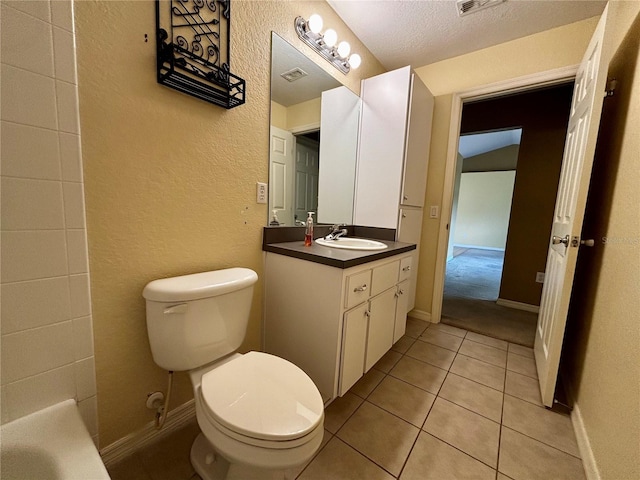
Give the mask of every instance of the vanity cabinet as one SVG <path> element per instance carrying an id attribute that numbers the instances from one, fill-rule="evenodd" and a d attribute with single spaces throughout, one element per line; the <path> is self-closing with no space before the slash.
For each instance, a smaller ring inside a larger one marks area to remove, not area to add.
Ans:
<path id="1" fill-rule="evenodd" d="M 407 295 L 413 258 L 410 252 L 344 269 L 267 252 L 265 262 L 265 309 L 264 342 L 265 351 L 287 359 L 302 368 L 316 383 L 325 403 L 345 393 L 381 358 L 404 333 L 408 308 Z"/>

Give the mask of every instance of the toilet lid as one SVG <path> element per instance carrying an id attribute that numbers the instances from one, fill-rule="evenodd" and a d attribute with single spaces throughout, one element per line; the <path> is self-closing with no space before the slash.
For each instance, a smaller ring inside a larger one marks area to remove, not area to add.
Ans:
<path id="1" fill-rule="evenodd" d="M 282 441 L 299 438 L 309 433 L 322 421 L 324 408 L 322 397 L 312 380 L 297 366 L 279 357 L 260 352 L 249 352 L 204 374 L 201 383 L 201 390 L 205 405 L 212 417 L 226 427 L 245 436 L 267 440 Z"/>

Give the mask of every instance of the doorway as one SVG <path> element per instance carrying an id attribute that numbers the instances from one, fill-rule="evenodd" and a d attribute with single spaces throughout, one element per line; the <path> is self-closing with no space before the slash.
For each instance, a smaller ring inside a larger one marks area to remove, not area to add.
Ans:
<path id="1" fill-rule="evenodd" d="M 471 169 L 481 171 L 461 173 L 461 178 L 468 177 L 468 182 L 461 181 L 457 192 L 454 184 L 452 211 L 450 236 L 449 261 L 445 270 L 442 303 L 442 322 L 526 346 L 533 345 L 550 232 L 550 222 L 553 212 L 560 173 L 573 86 L 572 81 L 552 86 L 540 87 L 496 98 L 463 102 L 459 146 L 464 147 L 466 137 L 475 132 L 499 131 L 506 132 L 521 127 L 521 139 L 518 147 L 511 146 L 516 158 L 515 165 L 486 166 L 483 171 L 477 166 L 487 162 L 487 155 L 476 158 Z M 466 213 L 460 210 L 460 197 L 465 195 L 463 188 L 466 184 L 473 195 L 465 200 L 471 205 Z M 457 171 L 464 171 L 464 157 L 458 154 Z M 469 225 L 462 229 L 460 213 L 467 216 Z M 491 211 L 497 205 L 502 205 L 500 216 Z M 513 178 L 512 191 L 509 190 L 508 176 Z M 504 203 L 510 196 L 513 201 L 505 209 Z M 506 228 L 499 225 L 506 222 Z M 501 241 L 500 234 L 506 235 Z"/>

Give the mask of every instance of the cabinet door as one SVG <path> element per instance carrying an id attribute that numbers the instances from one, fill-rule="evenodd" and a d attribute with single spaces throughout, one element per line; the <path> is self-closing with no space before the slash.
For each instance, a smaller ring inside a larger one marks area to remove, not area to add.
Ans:
<path id="1" fill-rule="evenodd" d="M 406 329 L 406 321 L 409 303 L 409 290 L 410 280 L 406 280 L 398 284 L 396 294 L 397 301 L 396 302 L 395 323 L 394 330 L 393 343 L 397 342 L 405 333 Z"/>
<path id="2" fill-rule="evenodd" d="M 367 334 L 368 316 L 368 302 L 344 314 L 343 332 L 342 339 L 341 365 L 338 395 L 342 396 L 363 376 Z"/>
<path id="3" fill-rule="evenodd" d="M 411 80 L 410 66 L 365 79 L 362 83 L 362 109 L 354 206 L 354 225 L 388 228 L 397 228 L 398 205 L 400 200 L 404 157 L 409 94 Z"/>
<path id="4" fill-rule="evenodd" d="M 413 74 L 412 79 L 412 85 L 409 116 L 407 131 L 401 203 L 403 205 L 422 207 L 424 203 L 429 155 L 432 122 L 434 103 L 434 97 L 417 75 Z"/>
<path id="5" fill-rule="evenodd" d="M 392 288 L 377 296 L 371 299 L 369 303 L 370 307 L 369 326 L 367 337 L 366 359 L 365 364 L 365 371 L 367 371 L 390 349 L 393 343 L 393 339 L 395 323 L 396 303 L 396 288 Z"/>

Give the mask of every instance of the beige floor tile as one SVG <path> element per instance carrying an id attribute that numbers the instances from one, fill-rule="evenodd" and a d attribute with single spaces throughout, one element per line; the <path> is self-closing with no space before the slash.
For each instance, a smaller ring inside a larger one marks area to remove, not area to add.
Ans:
<path id="1" fill-rule="evenodd" d="M 570 416 L 554 412 L 505 394 L 503 421 L 503 425 L 553 447 L 575 456 L 580 456 Z"/>
<path id="2" fill-rule="evenodd" d="M 415 338 L 404 335 L 392 346 L 391 350 L 404 354 L 411 346 L 416 340 Z"/>
<path id="3" fill-rule="evenodd" d="M 462 343 L 463 339 L 460 337 L 443 332 L 436 329 L 427 329 L 419 338 L 419 340 L 433 344 L 443 348 L 457 352 Z"/>
<path id="4" fill-rule="evenodd" d="M 455 359 L 450 369 L 451 372 L 498 390 L 503 391 L 504 387 L 505 369 L 481 361 L 473 358 L 458 354 Z"/>
<path id="5" fill-rule="evenodd" d="M 291 479 L 292 480 L 297 478 L 300 474 L 322 450 L 326 446 L 333 436 L 330 432 L 325 429 L 323 438 L 320 446 L 317 452 L 306 462 L 302 465 L 289 469 L 285 471 L 285 479 L 287 480 Z"/>
<path id="6" fill-rule="evenodd" d="M 420 428 L 423 424 L 432 405 L 435 399 L 434 395 L 414 386 L 408 384 L 391 376 L 387 376 L 377 387 L 368 398 L 368 401 Z"/>
<path id="7" fill-rule="evenodd" d="M 395 476 L 399 475 L 420 430 L 412 425 L 368 402 L 364 402 L 362 405 L 337 434 L 338 437 Z"/>
<path id="8" fill-rule="evenodd" d="M 386 374 L 376 369 L 370 369 L 349 391 L 349 393 L 352 393 L 362 398 L 366 398 L 378 385 L 382 381 Z"/>
<path id="9" fill-rule="evenodd" d="M 518 373 L 507 370 L 506 374 L 505 393 L 540 406 L 542 406 L 539 384 L 538 380 Z"/>
<path id="10" fill-rule="evenodd" d="M 418 338 L 429 326 L 429 322 L 427 322 L 413 318 L 414 317 L 407 317 L 405 336 L 414 338 Z"/>
<path id="11" fill-rule="evenodd" d="M 473 332 L 468 332 L 465 338 L 472 341 L 504 350 L 508 350 L 508 342 L 498 339 L 484 335 Z"/>
<path id="12" fill-rule="evenodd" d="M 499 424 L 439 397 L 435 401 L 423 428 L 427 432 L 470 455 L 493 468 L 497 467 L 500 428 Z"/>
<path id="13" fill-rule="evenodd" d="M 583 466 L 581 460 L 503 426 L 502 429 L 500 451 L 499 471 L 514 479 L 521 480 L 581 480 L 585 479 Z"/>
<path id="14" fill-rule="evenodd" d="M 336 398 L 325 410 L 324 427 L 331 433 L 335 434 L 362 403 L 363 399 L 349 392 L 347 392 L 344 396 Z"/>
<path id="15" fill-rule="evenodd" d="M 465 339 L 460 348 L 458 353 L 469 356 L 496 366 L 504 368 L 506 366 L 507 358 L 507 351 L 485 345 Z"/>
<path id="16" fill-rule="evenodd" d="M 402 356 L 402 354 L 392 350 L 390 350 L 372 367 L 387 374 L 396 364 Z"/>
<path id="17" fill-rule="evenodd" d="M 145 470 L 153 480 L 178 479 L 189 479 L 195 472 L 190 461 L 190 452 L 192 444 L 196 437 L 200 431 L 194 418 L 188 425 L 169 436 L 165 437 L 143 449 L 140 453 L 142 464 Z"/>
<path id="18" fill-rule="evenodd" d="M 146 471 L 138 454 L 136 453 L 108 468 L 108 472 L 111 480 L 152 480 L 152 478 Z"/>
<path id="19" fill-rule="evenodd" d="M 425 432 L 421 432 L 400 477 L 401 480 L 453 480 L 457 479 L 480 480 L 495 480 L 495 471 L 484 464 Z"/>
<path id="20" fill-rule="evenodd" d="M 499 423 L 501 423 L 503 397 L 503 393 L 499 391 L 457 375 L 449 373 L 446 378 L 439 393 L 439 396 L 454 403 Z"/>
<path id="21" fill-rule="evenodd" d="M 434 394 L 437 394 L 446 376 L 447 371 L 406 356 L 401 359 L 391 371 L 390 375 L 420 388 Z"/>
<path id="22" fill-rule="evenodd" d="M 499 472 L 497 474 L 496 480 L 514 480 L 509 477 Z"/>
<path id="23" fill-rule="evenodd" d="M 520 355 L 525 356 L 530 358 L 534 358 L 534 352 L 532 348 L 523 346 L 517 344 L 509 343 L 509 348 L 508 346 L 509 352 L 511 352 Z"/>
<path id="24" fill-rule="evenodd" d="M 452 363 L 455 357 L 455 352 L 442 348 L 432 344 L 420 341 L 416 341 L 409 349 L 405 355 L 412 357 L 440 368 L 448 370 Z"/>
<path id="25" fill-rule="evenodd" d="M 434 323 L 429 327 L 439 331 L 453 335 L 463 338 L 467 335 L 467 330 L 456 327 L 442 323 Z"/>
<path id="26" fill-rule="evenodd" d="M 520 374 L 528 376 L 532 378 L 538 378 L 537 373 L 535 361 L 533 358 L 524 357 L 524 356 L 509 352 L 508 355 L 507 366 L 507 370 L 513 371 Z"/>
<path id="27" fill-rule="evenodd" d="M 352 448 L 334 436 L 302 473 L 297 479 L 301 480 L 392 480 L 393 477 Z"/>

